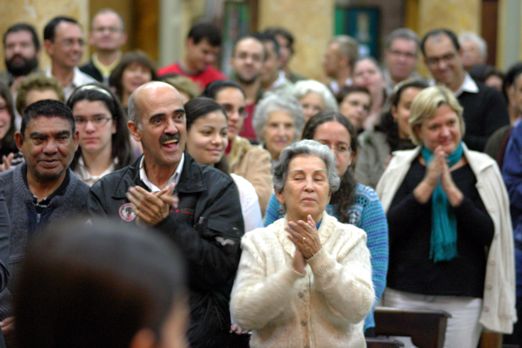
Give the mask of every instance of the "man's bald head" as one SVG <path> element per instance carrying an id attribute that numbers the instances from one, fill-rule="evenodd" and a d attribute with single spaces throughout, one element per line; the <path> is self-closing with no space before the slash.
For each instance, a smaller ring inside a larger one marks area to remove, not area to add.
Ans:
<path id="1" fill-rule="evenodd" d="M 140 124 L 141 118 L 141 107 L 143 103 L 148 101 L 152 96 L 160 90 L 168 90 L 172 91 L 173 97 L 176 98 L 182 98 L 180 93 L 178 92 L 176 88 L 171 85 L 164 82 L 158 81 L 152 81 L 142 85 L 135 90 L 130 96 L 128 100 L 128 115 L 129 121 L 131 121 L 138 125 Z"/>

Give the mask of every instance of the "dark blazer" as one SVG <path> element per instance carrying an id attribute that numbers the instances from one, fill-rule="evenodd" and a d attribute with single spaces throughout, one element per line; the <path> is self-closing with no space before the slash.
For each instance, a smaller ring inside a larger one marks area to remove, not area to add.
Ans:
<path id="1" fill-rule="evenodd" d="M 103 83 L 104 81 L 103 77 L 101 73 L 95 65 L 94 65 L 92 59 L 84 65 L 80 67 L 79 66 L 80 72 L 81 71 L 97 80 L 98 82 Z"/>
<path id="2" fill-rule="evenodd" d="M 507 107 L 504 99 L 498 91 L 483 84 L 476 82 L 479 89 L 478 93 L 463 92 L 458 96 L 458 100 L 464 109 L 463 116 L 465 123 L 465 130 L 464 141 L 471 150 L 484 151 L 485 146 L 488 139 L 496 130 L 505 125 L 509 124 L 509 119 Z"/>

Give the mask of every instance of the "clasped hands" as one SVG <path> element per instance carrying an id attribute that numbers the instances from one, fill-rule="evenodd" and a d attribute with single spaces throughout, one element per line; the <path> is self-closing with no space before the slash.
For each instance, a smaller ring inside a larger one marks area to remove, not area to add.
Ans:
<path id="1" fill-rule="evenodd" d="M 316 227 L 316 223 L 310 215 L 307 216 L 307 221 L 300 220 L 294 221 L 288 221 L 287 225 L 285 229 L 288 234 L 288 237 L 296 247 L 292 265 L 295 270 L 300 273 L 303 273 L 306 265 L 306 261 L 312 257 L 321 249 L 321 245 L 318 232 Z"/>
<path id="2" fill-rule="evenodd" d="M 454 207 L 460 205 L 463 199 L 463 195 L 454 182 L 451 175 L 449 167 L 446 160 L 446 154 L 440 145 L 438 146 L 433 153 L 433 159 L 427 167 L 426 173 L 422 181 L 417 186 L 414 191 L 414 195 L 417 200 L 422 203 L 426 203 L 431 196 L 439 181 L 440 180 L 441 185 L 448 198 L 449 203 Z"/>
<path id="3" fill-rule="evenodd" d="M 133 209 L 136 214 L 138 219 L 137 222 L 142 222 L 149 225 L 155 225 L 161 222 L 169 215 L 172 208 L 177 208 L 179 200 L 176 194 L 173 193 L 175 184 L 171 184 L 157 192 L 150 192 L 139 186 L 130 187 L 127 193 L 127 198 L 133 206 Z"/>

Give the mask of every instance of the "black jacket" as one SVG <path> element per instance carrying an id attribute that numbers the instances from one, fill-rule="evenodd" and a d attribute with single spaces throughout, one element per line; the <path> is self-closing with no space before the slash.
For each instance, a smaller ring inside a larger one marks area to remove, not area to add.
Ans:
<path id="1" fill-rule="evenodd" d="M 244 232 L 243 222 L 237 187 L 229 176 L 213 168 L 199 165 L 185 153 L 185 161 L 179 182 L 175 189 L 179 198 L 178 209 L 155 227 L 174 241 L 186 261 L 190 295 L 191 320 L 188 336 L 190 347 L 232 347 L 231 339 L 235 338 L 229 334 L 230 323 L 229 304 L 230 293 L 238 266 L 240 255 L 240 240 Z M 133 214 L 125 196 L 130 186 L 139 185 L 146 188 L 139 178 L 140 157 L 134 164 L 105 176 L 91 188 L 88 201 L 88 207 L 91 214 L 98 215 L 115 215 L 125 221 L 132 220 Z"/>
<path id="2" fill-rule="evenodd" d="M 81 71 L 86 74 L 97 80 L 98 82 L 103 83 L 104 83 L 104 79 L 101 73 L 97 67 L 96 67 L 91 59 L 89 62 L 79 67 L 80 71 Z"/>
<path id="3" fill-rule="evenodd" d="M 495 131 L 505 125 L 509 124 L 509 119 L 507 107 L 503 97 L 499 92 L 492 88 L 477 82 L 479 90 L 477 93 L 463 92 L 457 98 L 463 109 L 463 118 L 465 122 L 465 128 L 464 141 L 469 149 L 483 152 L 488 139 Z"/>

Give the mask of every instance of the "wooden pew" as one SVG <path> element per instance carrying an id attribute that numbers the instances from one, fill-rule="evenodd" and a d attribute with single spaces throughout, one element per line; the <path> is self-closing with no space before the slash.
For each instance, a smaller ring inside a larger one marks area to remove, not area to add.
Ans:
<path id="1" fill-rule="evenodd" d="M 375 331 L 376 335 L 391 336 L 406 336 L 411 337 L 412 342 L 419 348 L 443 348 L 447 320 L 451 315 L 444 311 L 428 310 L 411 310 L 383 307 L 377 307 L 375 311 L 375 320 L 376 324 Z"/>
<path id="2" fill-rule="evenodd" d="M 368 337 L 366 338 L 367 348 L 397 348 L 404 347 L 403 343 L 392 338 L 388 337 L 374 337 L 370 338 Z"/>

